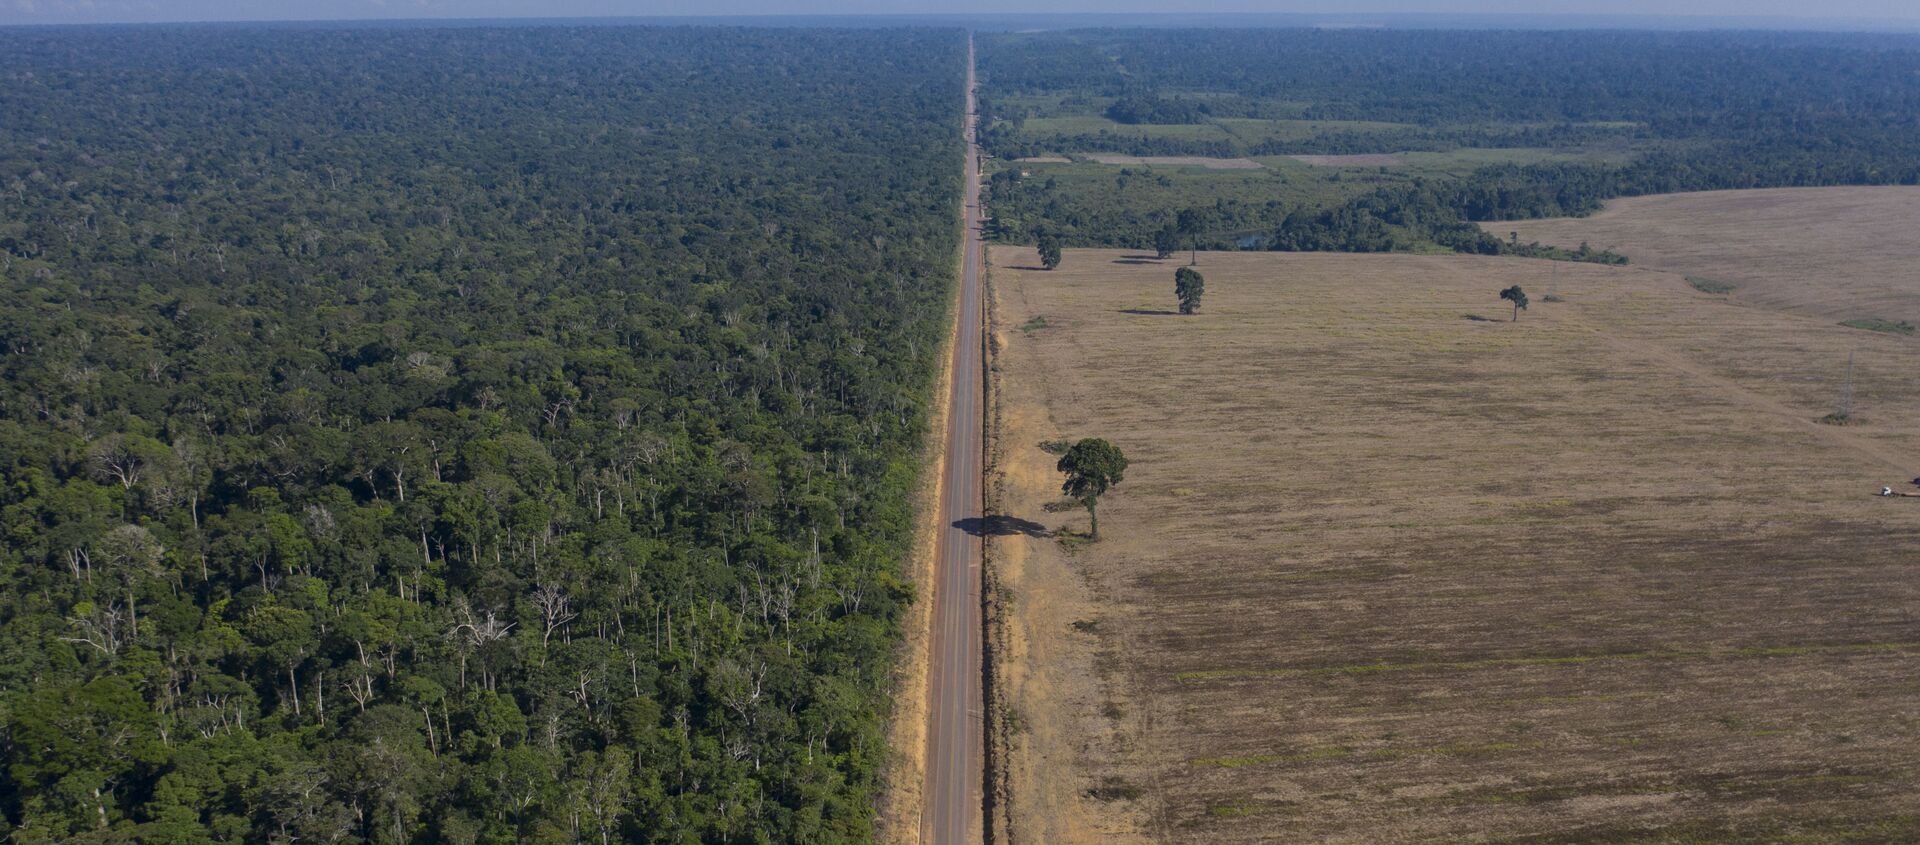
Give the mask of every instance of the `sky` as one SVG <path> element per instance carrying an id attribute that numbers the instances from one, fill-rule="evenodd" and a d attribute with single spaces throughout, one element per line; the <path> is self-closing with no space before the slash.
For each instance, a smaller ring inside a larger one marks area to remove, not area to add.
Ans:
<path id="1" fill-rule="evenodd" d="M 1849 21 L 1920 22 L 1920 3 L 1915 0 L 1358 0 L 982 0 L 965 4 L 938 0 L 0 0 L 0 24 L 276 20 L 714 15 L 1036 13 L 1143 13 L 1166 12 L 1355 14 L 1366 13 L 1739 16 L 1800 18 L 1819 29 Z"/>

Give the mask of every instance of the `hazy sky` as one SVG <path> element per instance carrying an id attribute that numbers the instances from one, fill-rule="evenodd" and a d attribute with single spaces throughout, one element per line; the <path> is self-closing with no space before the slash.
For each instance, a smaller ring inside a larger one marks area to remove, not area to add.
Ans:
<path id="1" fill-rule="evenodd" d="M 0 0 L 0 24 L 42 23 L 401 18 L 441 18 L 810 14 L 1107 12 L 1344 13 L 1444 13 L 1788 16 L 1830 23 L 1845 19 L 1920 20 L 1920 0 L 1358 0 L 1016 0 L 980 0 L 970 3 L 935 0 Z"/>

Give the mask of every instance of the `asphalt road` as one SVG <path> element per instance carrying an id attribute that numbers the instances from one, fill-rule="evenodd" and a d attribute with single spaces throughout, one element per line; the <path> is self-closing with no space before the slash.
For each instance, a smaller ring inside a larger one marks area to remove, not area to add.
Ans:
<path id="1" fill-rule="evenodd" d="M 980 524 L 983 508 L 983 373 L 979 153 L 974 133 L 975 117 L 973 50 L 970 37 L 967 75 L 965 225 L 958 325 L 955 338 L 944 475 L 941 484 L 942 532 L 935 561 L 930 668 L 931 681 L 922 843 L 961 845 L 980 841 L 983 824 L 982 786 L 984 763 L 982 712 L 981 539 L 961 526 Z"/>

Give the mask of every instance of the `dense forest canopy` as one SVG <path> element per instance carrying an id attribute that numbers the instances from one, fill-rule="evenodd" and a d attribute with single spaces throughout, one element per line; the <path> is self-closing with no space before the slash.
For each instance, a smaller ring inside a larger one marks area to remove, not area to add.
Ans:
<path id="1" fill-rule="evenodd" d="M 1623 162 L 1503 162 L 1459 178 L 1399 180 L 1372 192 L 1330 191 L 1313 204 L 1221 204 L 1214 216 L 1232 220 L 1236 234 L 1261 228 L 1261 244 L 1280 249 L 1392 250 L 1435 246 L 1489 253 L 1512 248 L 1468 225 L 1472 221 L 1589 213 L 1611 196 L 1727 188 L 1920 183 L 1920 36 L 1721 32 L 1717 33 L 1261 30 L 1093 30 L 992 36 L 982 40 L 981 71 L 990 123 L 983 142 L 1003 159 L 1052 153 L 1111 152 L 1145 155 L 1266 156 L 1526 148 L 1550 151 L 1609 149 L 1630 153 Z M 1089 201 L 1049 187 L 1046 180 L 996 180 L 994 198 L 1008 238 L 1049 226 L 1073 242 L 1145 247 L 1155 230 L 1172 222 L 1173 209 L 1140 207 L 1130 217 L 1116 214 L 1111 196 Z M 1228 132 L 1031 131 L 1036 119 L 1104 115 L 1117 125 L 1249 121 Z"/>
<path id="2" fill-rule="evenodd" d="M 0 31 L 0 664 L 0 809 L 14 841 L 479 842 L 550 841 L 829 842 L 869 837 L 896 616 L 911 594 L 899 570 L 924 415 L 958 243 L 964 39 L 959 32 L 649 28 L 181 28 Z"/>
<path id="3" fill-rule="evenodd" d="M 980 73 L 997 94 L 1042 94 L 1070 91 L 1106 97 L 1205 93 L 1212 116 L 1369 120 L 1438 125 L 1480 122 L 1647 122 L 1664 135 L 1697 126 L 1774 124 L 1784 119 L 1908 114 L 1920 108 L 1913 72 L 1920 63 L 1920 36 L 1736 32 L 1680 33 L 1567 31 L 1475 31 L 1290 29 L 1105 30 L 992 36 L 984 39 Z"/>

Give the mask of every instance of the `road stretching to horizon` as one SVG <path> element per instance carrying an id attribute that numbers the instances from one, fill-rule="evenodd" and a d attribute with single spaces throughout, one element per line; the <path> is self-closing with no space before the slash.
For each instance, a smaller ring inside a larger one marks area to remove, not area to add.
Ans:
<path id="1" fill-rule="evenodd" d="M 979 526 L 983 508 L 983 363 L 979 155 L 975 133 L 976 115 L 973 43 L 970 35 L 966 84 L 964 234 L 956 333 L 952 349 L 952 378 L 939 509 L 941 526 L 935 561 L 932 622 L 926 773 L 921 841 L 935 845 L 962 845 L 980 841 L 983 829 L 984 738 L 982 716 L 981 539 L 966 526 Z"/>

